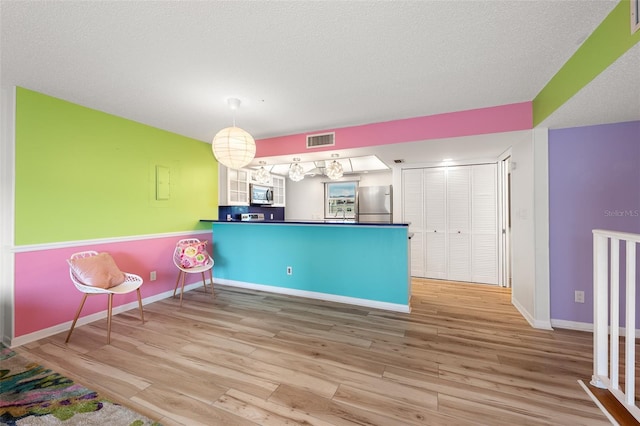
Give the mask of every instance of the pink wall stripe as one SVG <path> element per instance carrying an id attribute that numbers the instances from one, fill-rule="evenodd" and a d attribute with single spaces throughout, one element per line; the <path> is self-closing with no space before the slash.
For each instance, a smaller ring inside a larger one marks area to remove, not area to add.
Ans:
<path id="1" fill-rule="evenodd" d="M 308 151 L 306 147 L 306 135 L 318 133 L 335 132 L 336 136 L 336 145 L 328 148 L 317 148 L 312 151 L 323 151 L 381 145 L 435 139 L 523 130 L 532 128 L 532 101 L 520 103 L 456 112 L 349 127 L 310 132 L 293 135 L 264 139 L 256 141 L 257 149 L 256 157 L 262 157 L 300 153 Z"/>
<path id="2" fill-rule="evenodd" d="M 80 303 L 82 296 L 70 280 L 66 260 L 74 253 L 86 250 L 106 251 L 112 255 L 121 270 L 139 275 L 145 280 L 141 288 L 142 299 L 174 289 L 177 276 L 177 271 L 172 259 L 174 247 L 180 237 L 166 237 L 162 238 L 93 245 L 84 247 L 75 247 L 15 253 L 15 338 L 61 324 L 72 320 Z M 81 317 L 107 310 L 107 295 L 98 295 L 88 297 L 82 312 Z M 114 296 L 114 308 L 137 300 L 135 293 Z M 187 235 L 182 238 L 196 238 L 209 241 L 208 249 L 211 254 L 211 232 L 206 232 L 200 235 Z M 196 282 L 202 278 L 197 274 L 187 276 L 186 283 Z M 150 271 L 157 271 L 157 281 L 149 281 Z"/>

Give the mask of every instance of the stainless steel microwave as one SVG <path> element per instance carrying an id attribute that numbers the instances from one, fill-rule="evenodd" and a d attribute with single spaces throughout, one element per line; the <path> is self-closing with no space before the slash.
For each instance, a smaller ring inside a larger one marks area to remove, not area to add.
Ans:
<path id="1" fill-rule="evenodd" d="M 256 205 L 268 205 L 273 204 L 273 187 L 254 184 L 250 184 L 250 203 Z"/>

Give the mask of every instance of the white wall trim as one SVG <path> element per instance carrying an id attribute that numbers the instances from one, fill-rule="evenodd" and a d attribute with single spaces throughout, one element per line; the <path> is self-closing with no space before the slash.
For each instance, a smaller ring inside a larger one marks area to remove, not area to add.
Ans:
<path id="1" fill-rule="evenodd" d="M 349 297 L 317 292 L 287 288 L 274 286 L 257 284 L 233 280 L 216 278 L 214 282 L 224 285 L 274 293 L 308 298 L 354 305 L 391 311 L 406 313 L 410 313 L 410 307 L 406 305 Z"/>
<path id="2" fill-rule="evenodd" d="M 14 243 L 15 205 L 15 126 L 16 104 L 16 87 L 0 87 L 0 226 L 0 334 L 2 342 L 8 345 L 14 332 L 14 258 L 11 248 Z"/>
<path id="3" fill-rule="evenodd" d="M 558 328 L 589 332 L 592 333 L 593 331 L 593 324 L 591 323 L 578 322 L 572 321 L 552 319 L 551 322 L 552 326 Z M 623 327 L 619 327 L 619 335 L 623 337 L 626 333 L 626 329 Z M 635 334 L 635 338 L 640 338 L 640 329 L 636 329 Z"/>
<path id="4" fill-rule="evenodd" d="M 511 230 L 504 226 L 506 219 L 505 211 L 507 210 L 507 200 L 505 197 L 505 190 L 507 183 L 509 171 L 505 172 L 503 162 L 512 156 L 512 148 L 510 147 L 498 157 L 497 165 L 498 179 L 497 201 L 498 199 L 498 274 L 498 285 L 502 287 L 512 287 L 509 279 L 512 276 L 505 276 L 505 272 L 511 271 Z M 504 264 L 509 263 L 508 267 Z M 508 194 L 509 199 L 512 196 Z"/>
<path id="5" fill-rule="evenodd" d="M 535 268 L 534 315 L 537 321 L 541 321 L 550 324 L 551 317 L 550 308 L 550 278 L 549 255 L 549 207 L 548 132 L 548 128 L 534 128 L 533 132 L 534 172 L 534 214 Z"/>
<path id="6" fill-rule="evenodd" d="M 12 340 L 8 346 L 13 347 L 21 346 L 59 333 L 66 332 L 71 328 L 72 321 L 68 321 L 48 328 L 39 330 L 35 332 L 17 337 Z M 108 317 L 106 308 L 104 311 L 99 312 L 79 318 L 76 324 L 76 328 Z M 142 300 L 143 306 L 154 302 L 173 297 L 173 290 L 169 290 L 162 293 L 147 297 Z M 138 313 L 138 300 L 122 305 L 113 308 L 112 315 L 116 315 L 123 312 L 133 309 Z M 202 280 L 185 286 L 185 292 L 204 286 Z M 150 320 L 145 319 L 145 323 Z M 106 300 L 106 294 L 104 298 Z"/>
<path id="7" fill-rule="evenodd" d="M 558 328 L 574 330 L 582 331 L 593 332 L 593 324 L 591 323 L 578 322 L 572 321 L 552 319 L 551 322 L 552 326 Z"/>
<path id="8" fill-rule="evenodd" d="M 189 231 L 172 232 L 164 233 L 139 235 L 131 236 L 113 237 L 93 239 L 38 244 L 14 246 L 9 249 L 14 253 L 29 252 L 56 249 L 82 246 L 124 242 L 145 240 L 190 235 L 195 235 L 212 232 L 209 230 L 191 230 Z"/>
<path id="9" fill-rule="evenodd" d="M 518 300 L 512 297 L 511 302 L 521 314 L 530 325 L 534 328 L 540 329 L 553 330 L 551 321 L 544 321 L 535 319 L 524 307 L 524 306 L 519 303 Z"/>

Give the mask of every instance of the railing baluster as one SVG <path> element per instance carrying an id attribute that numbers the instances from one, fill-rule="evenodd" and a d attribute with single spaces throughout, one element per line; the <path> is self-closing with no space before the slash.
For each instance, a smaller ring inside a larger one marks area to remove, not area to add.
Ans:
<path id="1" fill-rule="evenodd" d="M 637 246 L 640 242 L 640 234 L 600 230 L 593 230 L 594 334 L 594 364 L 591 385 L 608 389 L 615 398 L 620 401 L 634 418 L 640 422 L 640 409 L 635 402 L 635 367 L 636 303 L 637 269 L 636 260 Z M 620 306 L 623 302 L 625 307 L 625 345 L 624 368 L 625 379 L 624 393 L 620 388 L 620 352 Z M 623 240 L 626 244 L 626 270 L 621 272 L 620 245 Z M 625 272 L 625 302 L 620 301 L 620 276 Z"/>
<path id="2" fill-rule="evenodd" d="M 626 248 L 626 318 L 625 325 L 626 329 L 625 346 L 626 351 L 625 368 L 625 391 L 626 403 L 630 405 L 635 404 L 635 340 L 636 292 L 635 273 L 636 243 L 632 241 L 627 241 Z"/>
<path id="3" fill-rule="evenodd" d="M 619 251 L 620 241 L 616 238 L 611 238 L 610 243 L 610 320 L 610 373 L 609 377 L 610 381 L 610 385 L 612 389 L 619 389 L 619 308 L 620 304 L 619 293 Z"/>
<path id="4" fill-rule="evenodd" d="M 601 378 L 607 377 L 608 369 L 608 357 L 607 342 L 608 338 L 607 327 L 608 318 L 607 293 L 607 239 L 605 236 L 594 234 L 594 291 L 594 309 L 594 372 L 592 379 L 591 384 L 597 387 L 606 388 Z"/>

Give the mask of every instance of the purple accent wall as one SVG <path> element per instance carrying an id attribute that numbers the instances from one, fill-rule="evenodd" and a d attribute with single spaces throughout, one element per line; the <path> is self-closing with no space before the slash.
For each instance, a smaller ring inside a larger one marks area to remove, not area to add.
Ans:
<path id="1" fill-rule="evenodd" d="M 636 233 L 640 233 L 640 121 L 554 130 L 549 130 L 549 219 L 551 319 L 593 323 L 593 259 L 592 229 L 602 229 Z M 574 303 L 574 290 L 583 290 L 585 294 L 585 304 Z M 640 267 L 640 250 L 637 263 Z"/>

